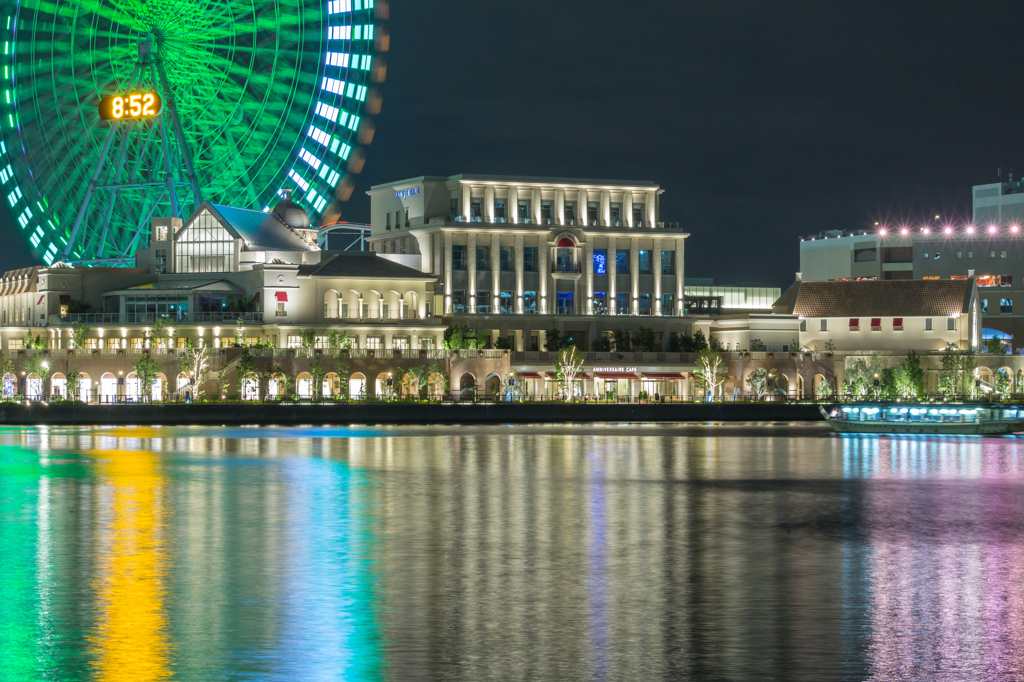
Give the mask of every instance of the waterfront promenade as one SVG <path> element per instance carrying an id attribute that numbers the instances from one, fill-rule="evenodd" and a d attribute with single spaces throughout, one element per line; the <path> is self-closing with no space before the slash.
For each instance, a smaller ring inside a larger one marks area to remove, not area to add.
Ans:
<path id="1" fill-rule="evenodd" d="M 182 403 L 152 404 L 18 403 L 0 403 L 0 425 L 274 425 L 419 424 L 544 423 L 563 424 L 597 422 L 609 423 L 650 422 L 761 422 L 823 422 L 817 405 L 809 403 L 666 403 L 649 404 L 627 403 L 378 403 Z"/>

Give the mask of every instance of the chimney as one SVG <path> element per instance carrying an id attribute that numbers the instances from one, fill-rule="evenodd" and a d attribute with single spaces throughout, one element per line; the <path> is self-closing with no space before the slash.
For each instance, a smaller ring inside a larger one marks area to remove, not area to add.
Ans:
<path id="1" fill-rule="evenodd" d="M 795 275 L 795 280 L 798 281 L 802 281 L 802 272 L 796 272 Z"/>
<path id="2" fill-rule="evenodd" d="M 975 269 L 968 269 L 967 274 L 968 277 L 974 277 L 975 275 Z"/>

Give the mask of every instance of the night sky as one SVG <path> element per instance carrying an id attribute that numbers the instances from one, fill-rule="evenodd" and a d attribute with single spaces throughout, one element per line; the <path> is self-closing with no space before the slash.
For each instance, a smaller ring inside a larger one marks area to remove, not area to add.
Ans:
<path id="1" fill-rule="evenodd" d="M 662 185 L 662 220 L 682 222 L 690 234 L 685 268 L 689 277 L 714 277 L 717 282 L 787 286 L 799 264 L 798 237 L 828 229 L 860 229 L 879 221 L 919 220 L 937 213 L 961 220 L 970 219 L 970 185 L 996 181 L 997 168 L 1024 176 L 1024 86 L 1020 82 L 1024 3 L 746 2 L 659 0 L 524 0 L 514 3 L 475 0 L 393 1 L 389 26 L 392 37 L 383 110 L 377 118 L 377 133 L 343 219 L 367 220 L 369 185 L 413 176 L 476 173 L 656 181 Z M 31 264 L 27 251 L 16 236 L 0 258 L 3 269 Z M 8 215 L 0 229 L 14 236 Z"/>

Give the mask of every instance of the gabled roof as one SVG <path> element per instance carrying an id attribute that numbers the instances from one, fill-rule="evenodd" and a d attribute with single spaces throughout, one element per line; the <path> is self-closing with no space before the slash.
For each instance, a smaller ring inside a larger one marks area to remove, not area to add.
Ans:
<path id="1" fill-rule="evenodd" d="M 953 317 L 969 312 L 975 282 L 974 277 L 960 280 L 895 280 L 861 281 L 797 281 L 772 305 L 775 312 L 795 314 L 805 318 L 835 317 Z"/>
<path id="2" fill-rule="evenodd" d="M 204 202 L 193 215 L 193 218 L 206 208 L 237 238 L 244 240 L 247 244 L 246 250 L 292 251 L 307 251 L 315 249 L 272 212 L 263 212 Z"/>
<path id="3" fill-rule="evenodd" d="M 299 266 L 298 276 L 313 277 L 349 277 L 373 279 L 401 279 L 434 280 L 434 276 L 406 266 L 378 255 L 372 252 L 339 252 L 318 264 Z"/>

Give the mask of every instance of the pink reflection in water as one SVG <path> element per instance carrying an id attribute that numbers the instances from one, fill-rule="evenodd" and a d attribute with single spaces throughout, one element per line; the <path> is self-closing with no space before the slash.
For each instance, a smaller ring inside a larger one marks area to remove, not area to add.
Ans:
<path id="1" fill-rule="evenodd" d="M 883 439 L 851 441 L 844 456 L 856 459 L 856 473 L 871 481 L 864 494 L 864 524 L 867 547 L 866 565 L 870 599 L 867 661 L 871 680 L 1024 679 L 1024 486 L 1019 443 L 1014 439 Z"/>

